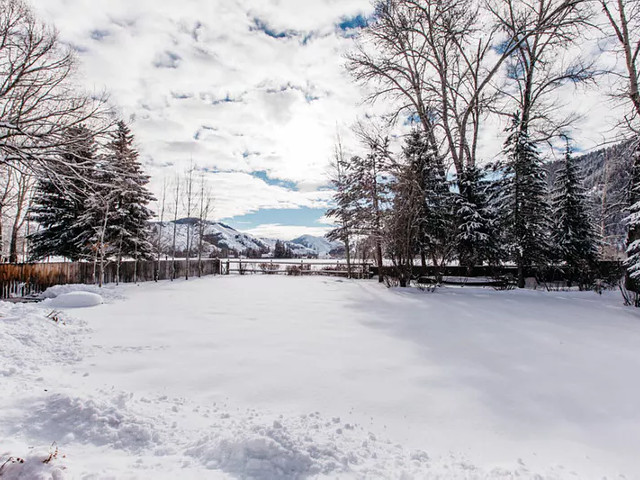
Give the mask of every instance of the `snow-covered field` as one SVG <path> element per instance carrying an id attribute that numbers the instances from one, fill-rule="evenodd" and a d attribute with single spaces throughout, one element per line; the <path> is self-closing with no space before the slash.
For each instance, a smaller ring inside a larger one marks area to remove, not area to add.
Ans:
<path id="1" fill-rule="evenodd" d="M 272 479 L 318 478 L 477 479 L 640 479 L 640 313 L 622 306 L 618 294 L 566 293 L 444 288 L 432 294 L 415 291 L 389 290 L 375 283 L 311 277 L 229 276 L 177 282 L 103 289 L 104 304 L 82 309 L 66 308 L 79 298 L 50 299 L 39 305 L 0 304 L 0 465 L 11 456 L 24 458 L 25 463 L 7 463 L 0 471 L 0 478 L 143 479 L 235 478 Z M 57 287 L 55 295 L 74 289 Z"/>

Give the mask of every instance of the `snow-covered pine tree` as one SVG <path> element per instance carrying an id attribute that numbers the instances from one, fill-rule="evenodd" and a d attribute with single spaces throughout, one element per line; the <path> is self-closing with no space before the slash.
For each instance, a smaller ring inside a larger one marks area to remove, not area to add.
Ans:
<path id="1" fill-rule="evenodd" d="M 389 146 L 389 140 L 376 138 L 369 141 L 369 153 L 364 156 L 355 156 L 350 159 L 351 178 L 353 179 L 352 190 L 354 205 L 353 224 L 357 234 L 369 237 L 374 245 L 374 254 L 379 270 L 378 278 L 379 282 L 383 281 L 382 269 L 383 263 L 382 247 L 383 237 L 383 217 L 389 201 L 389 187 L 387 167 L 387 160 L 390 155 L 388 150 Z"/>
<path id="2" fill-rule="evenodd" d="M 626 220 L 628 229 L 627 244 L 627 259 L 625 263 L 627 270 L 625 281 L 625 285 L 627 289 L 636 293 L 640 293 L 640 138 L 638 138 L 633 147 L 633 163 L 631 179 L 629 190 L 629 214 Z"/>
<path id="3" fill-rule="evenodd" d="M 30 258 L 34 260 L 42 259 L 48 256 L 60 256 L 75 260 L 82 258 L 88 253 L 76 240 L 82 233 L 84 226 L 77 221 L 83 212 L 89 189 L 93 187 L 90 177 L 96 162 L 97 148 L 93 134 L 87 127 L 81 126 L 71 128 L 67 131 L 64 150 L 60 155 L 59 161 L 55 162 L 55 170 L 51 171 L 52 175 L 39 179 L 35 189 L 33 200 L 30 209 L 30 221 L 36 222 L 38 226 L 36 232 L 30 235 Z"/>
<path id="4" fill-rule="evenodd" d="M 499 215 L 504 245 L 507 254 L 518 266 L 518 288 L 525 288 L 525 266 L 547 263 L 549 257 L 550 245 L 548 240 L 549 230 L 549 206 L 547 200 L 547 191 L 546 176 L 538 150 L 528 135 L 527 126 L 521 123 L 519 114 L 514 114 L 504 149 L 505 159 L 497 165 L 502 176 L 494 204 Z"/>
<path id="5" fill-rule="evenodd" d="M 92 180 L 90 188 L 87 188 L 85 201 L 76 221 L 76 225 L 79 232 L 75 239 L 76 244 L 86 258 L 91 258 L 93 262 L 93 270 L 94 282 L 101 286 L 104 282 L 104 269 L 107 261 L 117 254 L 117 233 L 116 222 L 118 218 L 117 201 L 120 194 L 120 173 L 105 155 L 100 155 L 96 160 L 95 165 L 91 174 Z"/>
<path id="6" fill-rule="evenodd" d="M 395 180 L 391 183 L 393 198 L 392 208 L 386 216 L 387 251 L 398 271 L 401 283 L 405 283 L 412 266 L 415 254 L 420 254 L 423 268 L 428 257 L 435 267 L 442 267 L 450 260 L 455 249 L 454 194 L 451 189 L 443 162 L 430 143 L 429 136 L 417 128 L 408 137 L 403 150 L 402 161 L 396 163 Z"/>
<path id="7" fill-rule="evenodd" d="M 355 212 L 355 204 L 352 186 L 356 185 L 352 177 L 349 163 L 345 158 L 340 140 L 337 141 L 335 152 L 331 182 L 335 190 L 333 197 L 334 206 L 327 211 L 327 216 L 336 220 L 336 227 L 327 234 L 327 238 L 332 241 L 338 240 L 344 243 L 347 266 L 347 274 L 348 278 L 352 278 L 351 257 L 351 238 L 354 230 Z"/>
<path id="8" fill-rule="evenodd" d="M 451 258 L 455 250 L 455 238 L 454 205 L 455 197 L 451 189 L 451 183 L 447 178 L 447 172 L 442 159 L 428 143 L 427 138 L 423 133 L 414 133 L 410 138 L 405 152 L 413 166 L 422 196 L 422 207 L 419 231 L 419 244 L 424 265 L 424 256 L 428 257 L 435 267 L 443 267 Z"/>
<path id="9" fill-rule="evenodd" d="M 123 121 L 119 121 L 109 143 L 106 145 L 105 152 L 106 161 L 110 164 L 110 168 L 116 175 L 115 181 L 117 185 L 114 206 L 114 214 L 112 222 L 115 246 L 119 264 L 122 257 L 130 257 L 136 259 L 144 259 L 151 258 L 153 254 L 153 246 L 150 240 L 151 235 L 149 222 L 154 214 L 148 206 L 154 199 L 152 193 L 148 190 L 149 176 L 144 173 L 138 159 L 138 154 L 134 145 L 134 137 L 129 128 Z"/>
<path id="10" fill-rule="evenodd" d="M 468 166 L 463 174 L 457 180 L 459 194 L 455 197 L 456 241 L 456 248 L 460 265 L 471 267 L 485 263 L 495 263 L 499 257 L 500 248 L 499 241 L 497 237 L 496 212 L 491 202 L 492 182 L 487 179 L 487 172 L 476 166 Z"/>
<path id="11" fill-rule="evenodd" d="M 588 197 L 585 189 L 582 184 L 582 179 L 577 161 L 573 156 L 568 142 L 562 165 L 555 177 L 552 195 L 552 225 L 551 238 L 555 258 L 566 264 L 569 270 L 569 277 L 574 278 L 581 284 L 588 280 L 589 273 L 592 272 L 598 257 L 598 244 L 594 228 L 588 213 Z"/>

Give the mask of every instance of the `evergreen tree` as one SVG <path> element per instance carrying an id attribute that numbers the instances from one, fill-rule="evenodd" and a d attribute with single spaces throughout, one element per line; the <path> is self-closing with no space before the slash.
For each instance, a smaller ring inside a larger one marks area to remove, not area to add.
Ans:
<path id="1" fill-rule="evenodd" d="M 350 279 L 352 275 L 351 266 L 351 239 L 354 231 L 355 213 L 355 200 L 353 186 L 356 184 L 351 171 L 350 166 L 343 153 L 340 141 L 337 142 L 334 163 L 332 164 L 333 172 L 333 176 L 331 182 L 336 191 L 333 196 L 334 206 L 327 211 L 327 216 L 336 220 L 336 227 L 327 234 L 327 238 L 332 241 L 338 240 L 344 243 L 347 266 L 347 275 Z"/>
<path id="2" fill-rule="evenodd" d="M 525 267 L 536 264 L 547 263 L 550 247 L 548 239 L 549 231 L 549 207 L 547 203 L 545 172 L 537 148 L 528 135 L 527 126 L 522 124 L 517 113 L 513 118 L 504 150 L 506 159 L 497 165 L 502 176 L 495 200 L 495 206 L 499 213 L 504 245 L 507 254 L 518 266 L 518 288 L 525 288 Z"/>
<path id="3" fill-rule="evenodd" d="M 106 261 L 114 255 L 117 251 L 116 232 L 115 222 L 118 217 L 116 205 L 120 190 L 119 182 L 121 177 L 114 164 L 110 162 L 108 157 L 102 155 L 97 159 L 91 174 L 92 180 L 91 187 L 87 190 L 85 200 L 80 214 L 77 219 L 77 226 L 79 233 L 75 239 L 77 246 L 87 256 L 92 258 L 94 267 L 94 282 L 102 286 L 104 279 L 104 269 Z"/>
<path id="4" fill-rule="evenodd" d="M 77 241 L 85 228 L 78 220 L 82 215 L 89 191 L 93 186 L 91 176 L 95 166 L 97 147 L 92 132 L 84 126 L 70 128 L 66 134 L 65 150 L 55 164 L 55 174 L 40 179 L 36 186 L 29 215 L 31 221 L 38 223 L 38 230 L 30 236 L 30 256 L 34 261 L 50 256 L 61 256 L 76 260 L 85 257 L 87 252 Z"/>
<path id="5" fill-rule="evenodd" d="M 584 280 L 586 274 L 592 271 L 598 256 L 598 250 L 595 232 L 588 214 L 588 200 L 586 192 L 582 184 L 582 180 L 577 163 L 573 156 L 568 143 L 563 164 L 556 176 L 552 196 L 552 212 L 553 226 L 551 237 L 555 255 L 558 260 L 565 263 L 571 272 L 571 276 L 580 276 L 580 280 Z"/>
<path id="6" fill-rule="evenodd" d="M 455 199 L 455 213 L 457 229 L 455 243 L 460 264 L 469 267 L 483 264 L 484 262 L 495 263 L 499 256 L 499 240 L 497 236 L 496 213 L 494 208 L 491 204 L 492 183 L 487 179 L 486 172 L 475 166 L 469 166 L 457 181 L 459 192 Z"/>
<path id="7" fill-rule="evenodd" d="M 402 160 L 396 164 L 395 178 L 391 183 L 391 191 L 393 195 L 392 207 L 386 216 L 387 251 L 395 265 L 401 285 L 407 284 L 411 274 L 415 256 L 420 253 L 423 268 L 428 256 L 435 266 L 442 267 L 450 258 L 455 246 L 455 235 L 453 211 L 454 199 L 442 160 L 429 143 L 429 138 L 423 131 L 415 129 L 408 137 L 403 150 Z"/>
<path id="8" fill-rule="evenodd" d="M 422 257 L 429 257 L 435 267 L 443 267 L 450 258 L 455 250 L 454 195 L 451 190 L 451 183 L 447 178 L 447 173 L 442 159 L 432 147 L 427 143 L 424 134 L 414 133 L 404 154 L 409 157 L 418 180 L 422 198 L 422 203 L 419 230 L 419 245 Z"/>
<path id="9" fill-rule="evenodd" d="M 287 258 L 287 249 L 283 241 L 277 240 L 274 248 L 273 257 L 279 259 Z"/>
<path id="10" fill-rule="evenodd" d="M 633 162 L 631 180 L 629 188 L 629 215 L 626 220 L 628 229 L 627 244 L 627 259 L 625 263 L 627 268 L 627 272 L 625 280 L 625 285 L 627 289 L 640 294 L 640 137 L 634 145 Z"/>
<path id="11" fill-rule="evenodd" d="M 369 153 L 365 156 L 353 156 L 350 161 L 351 178 L 353 182 L 351 193 L 353 197 L 353 222 L 356 233 L 370 238 L 374 246 L 374 254 L 379 270 L 378 281 L 383 282 L 382 270 L 383 262 L 382 248 L 383 236 L 383 217 L 389 201 L 389 180 L 387 170 L 387 160 L 390 155 L 388 150 L 389 142 L 387 138 L 369 141 Z"/>
<path id="12" fill-rule="evenodd" d="M 117 192 L 114 204 L 115 212 L 112 224 L 114 229 L 114 238 L 119 257 L 126 256 L 137 259 L 142 258 L 152 258 L 153 248 L 150 238 L 149 222 L 154 214 L 147 206 L 155 199 L 147 187 L 150 177 L 144 173 L 138 159 L 138 153 L 133 145 L 134 139 L 129 128 L 124 122 L 120 121 L 111 136 L 111 140 L 106 146 L 106 158 L 112 169 L 117 175 Z"/>

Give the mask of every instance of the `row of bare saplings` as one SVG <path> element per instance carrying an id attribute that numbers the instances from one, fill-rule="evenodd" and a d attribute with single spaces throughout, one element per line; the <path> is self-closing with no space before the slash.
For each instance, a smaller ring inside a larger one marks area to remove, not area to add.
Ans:
<path id="1" fill-rule="evenodd" d="M 59 263 L 8 264 L 0 264 L 0 298 L 6 299 L 17 297 L 25 297 L 41 293 L 51 286 L 65 284 L 94 284 L 97 280 L 93 262 L 61 262 Z M 220 261 L 216 259 L 189 260 L 133 261 L 122 262 L 119 269 L 117 263 L 110 263 L 105 266 L 104 277 L 104 283 L 130 283 L 194 277 L 220 274 Z"/>

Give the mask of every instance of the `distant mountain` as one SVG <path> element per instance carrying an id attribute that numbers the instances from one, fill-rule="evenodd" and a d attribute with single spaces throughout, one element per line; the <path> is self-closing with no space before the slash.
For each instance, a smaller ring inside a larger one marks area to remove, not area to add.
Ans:
<path id="1" fill-rule="evenodd" d="M 240 232 L 224 223 L 207 221 L 204 226 L 202 238 L 203 254 L 207 256 L 214 255 L 224 256 L 231 255 L 240 255 L 257 258 L 268 256 L 273 253 L 277 239 L 259 238 L 249 234 Z M 323 238 L 305 235 L 292 241 L 284 241 L 295 257 L 316 257 L 325 258 L 331 256 L 341 256 L 344 250 L 340 242 L 331 242 Z M 187 247 L 187 238 L 189 227 L 191 227 L 189 234 L 191 237 L 189 243 L 193 246 L 192 251 L 197 250 L 200 243 L 200 233 L 197 218 L 185 218 L 175 221 L 176 241 L 176 250 L 180 256 L 185 254 Z M 155 236 L 162 227 L 162 252 L 170 256 L 173 249 L 173 242 L 174 222 L 154 223 Z"/>
<path id="2" fill-rule="evenodd" d="M 289 242 L 293 244 L 300 245 L 306 248 L 317 252 L 319 256 L 344 255 L 344 245 L 340 242 L 331 241 L 325 238 L 309 235 L 303 235 Z"/>

